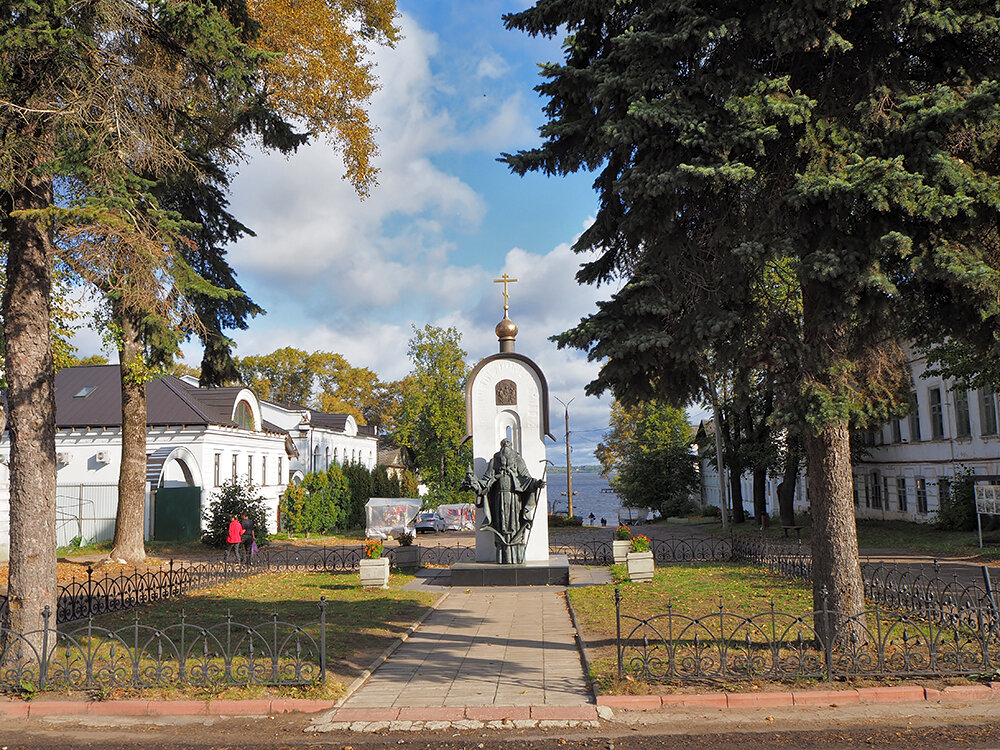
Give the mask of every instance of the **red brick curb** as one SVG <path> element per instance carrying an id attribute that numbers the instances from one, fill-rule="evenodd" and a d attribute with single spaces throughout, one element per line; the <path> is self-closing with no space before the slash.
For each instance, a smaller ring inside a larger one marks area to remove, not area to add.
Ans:
<path id="1" fill-rule="evenodd" d="M 634 711 L 651 710 L 668 707 L 737 708 L 796 706 L 837 706 L 861 703 L 869 704 L 926 701 L 959 702 L 1000 699 L 1000 681 L 985 685 L 951 686 L 939 690 L 917 686 L 902 686 L 828 690 L 757 693 L 682 694 L 622 696 L 602 695 L 597 697 L 597 705 Z"/>
<path id="2" fill-rule="evenodd" d="M 117 701 L 100 701 L 42 700 L 24 701 L 0 699 L 0 718 L 24 718 L 48 716 L 73 716 L 77 715 L 134 717 L 155 716 L 205 715 L 214 716 L 257 716 L 284 713 L 314 713 L 332 708 L 332 701 L 308 699 L 275 699 L 194 701 L 190 700 L 164 701 L 131 700 Z"/>

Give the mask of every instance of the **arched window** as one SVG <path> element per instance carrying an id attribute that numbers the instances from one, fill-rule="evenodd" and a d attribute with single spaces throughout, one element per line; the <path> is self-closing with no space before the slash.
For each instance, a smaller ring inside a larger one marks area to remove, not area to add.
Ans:
<path id="1" fill-rule="evenodd" d="M 325 468 L 329 468 L 330 464 L 330 449 L 328 445 L 325 449 Z"/>
<path id="2" fill-rule="evenodd" d="M 237 404 L 234 416 L 234 420 L 238 427 L 255 432 L 255 425 L 252 411 L 249 405 L 246 401 L 241 401 Z"/>

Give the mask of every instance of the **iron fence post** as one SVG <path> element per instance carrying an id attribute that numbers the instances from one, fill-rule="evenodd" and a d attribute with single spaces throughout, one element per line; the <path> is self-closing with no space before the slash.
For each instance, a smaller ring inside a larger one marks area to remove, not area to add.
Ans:
<path id="1" fill-rule="evenodd" d="M 614 593 L 616 616 L 616 636 L 617 666 L 618 676 L 619 680 L 623 679 L 623 662 L 621 636 L 620 606 L 621 600 L 621 596 L 619 587 L 615 587 Z"/>
<path id="2" fill-rule="evenodd" d="M 326 670 L 326 615 L 327 601 L 325 595 L 321 597 L 319 604 L 320 612 L 320 682 L 325 684 Z"/>
<path id="3" fill-rule="evenodd" d="M 47 670 L 49 654 L 48 642 L 49 636 L 49 620 L 51 616 L 51 609 L 47 604 L 43 609 L 42 613 L 43 621 L 43 632 L 42 651 L 39 661 L 39 684 L 40 688 L 45 688 L 47 680 Z"/>
<path id="4" fill-rule="evenodd" d="M 991 631 L 995 630 L 997 626 L 997 607 L 990 576 L 988 566 L 984 565 L 981 568 L 984 580 L 987 597 L 987 601 L 989 605 L 992 619 L 991 627 Z"/>
<path id="5" fill-rule="evenodd" d="M 833 646 L 834 638 L 830 620 L 830 614 L 827 601 L 827 590 L 824 585 L 820 590 L 821 598 L 821 615 L 823 619 L 823 644 L 825 660 L 826 676 L 827 681 L 832 681 L 833 677 Z"/>

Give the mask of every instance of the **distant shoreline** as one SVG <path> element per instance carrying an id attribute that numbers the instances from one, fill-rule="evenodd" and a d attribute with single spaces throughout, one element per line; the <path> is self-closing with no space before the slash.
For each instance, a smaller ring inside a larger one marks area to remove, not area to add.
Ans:
<path id="1" fill-rule="evenodd" d="M 572 472 L 574 474 L 601 474 L 601 465 L 584 465 L 582 466 L 574 466 Z M 553 465 L 548 467 L 548 474 L 566 474 L 566 467 Z"/>

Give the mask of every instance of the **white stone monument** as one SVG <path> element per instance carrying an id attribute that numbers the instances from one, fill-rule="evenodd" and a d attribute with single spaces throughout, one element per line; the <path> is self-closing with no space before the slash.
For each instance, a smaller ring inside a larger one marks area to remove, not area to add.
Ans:
<path id="1" fill-rule="evenodd" d="M 550 433 L 547 382 L 539 366 L 528 357 L 513 351 L 518 328 L 509 317 L 507 284 L 516 281 L 505 274 L 496 282 L 504 284 L 504 318 L 496 327 L 500 351 L 483 359 L 473 369 L 466 386 L 466 410 L 467 440 L 471 438 L 474 461 L 473 469 L 477 477 L 482 477 L 504 438 L 510 439 L 516 452 L 520 455 L 532 477 L 547 479 L 545 438 L 554 439 Z M 564 583 L 568 576 L 565 557 L 550 562 L 548 531 L 548 509 L 546 488 L 542 487 L 538 494 L 524 555 L 524 565 L 496 565 L 495 534 L 488 528 L 483 529 L 484 508 L 477 508 L 476 560 L 480 567 L 491 565 L 497 568 L 528 568 L 536 570 L 534 574 L 497 571 L 494 581 L 468 578 L 458 579 L 455 565 L 452 570 L 452 584 Z M 550 574 L 545 571 L 554 564 L 558 572 Z"/>

